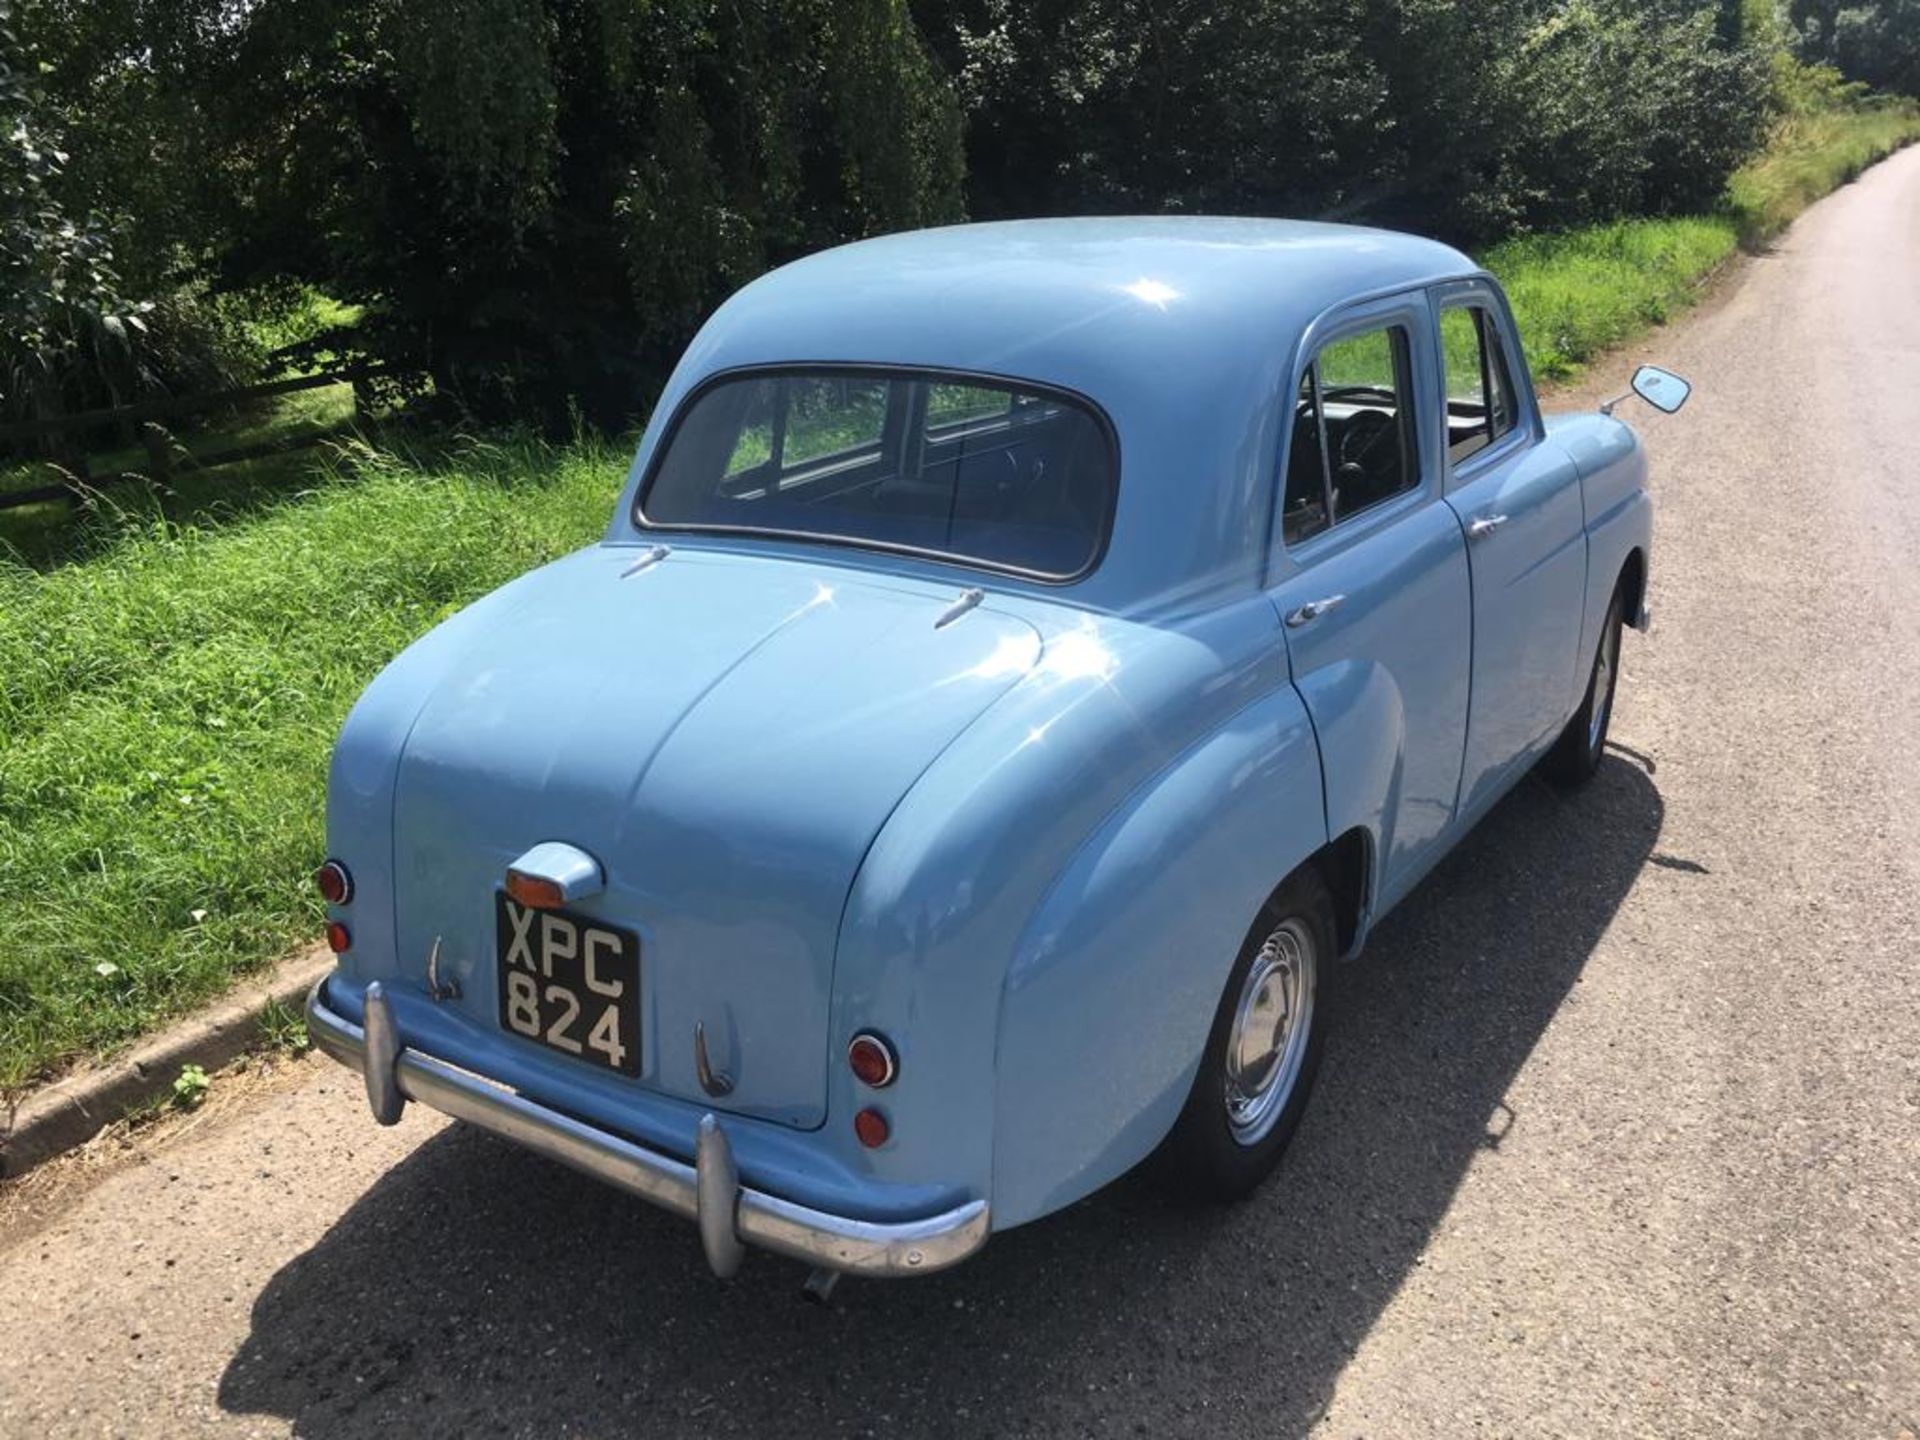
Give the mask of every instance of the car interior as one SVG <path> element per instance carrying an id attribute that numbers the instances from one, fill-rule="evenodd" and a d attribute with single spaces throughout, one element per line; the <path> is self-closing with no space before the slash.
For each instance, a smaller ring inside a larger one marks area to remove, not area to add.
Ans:
<path id="1" fill-rule="evenodd" d="M 1406 332 L 1396 327 L 1332 344 L 1308 367 L 1296 399 L 1282 511 L 1283 540 L 1295 544 L 1413 487 L 1418 482 L 1411 431 L 1411 409 L 1401 398 L 1410 391 Z"/>
<path id="2" fill-rule="evenodd" d="M 649 521 L 801 535 L 925 551 L 1052 577 L 1069 577 L 1089 567 L 1103 542 L 1114 485 L 1114 458 L 1106 428 L 1087 408 L 1063 396 L 988 384 L 917 376 L 836 375 L 816 373 L 726 382 L 696 400 L 672 439 L 641 507 Z"/>
<path id="3" fill-rule="evenodd" d="M 1283 541 L 1297 544 L 1416 485 L 1418 477 L 1411 408 L 1401 398 L 1412 393 L 1405 330 L 1389 327 L 1329 344 L 1307 369 L 1296 401 L 1283 503 Z M 1441 324 L 1448 388 L 1446 411 L 1449 457 L 1455 464 L 1499 442 L 1518 425 L 1510 371 L 1496 327 L 1481 306 L 1454 306 L 1442 312 Z"/>

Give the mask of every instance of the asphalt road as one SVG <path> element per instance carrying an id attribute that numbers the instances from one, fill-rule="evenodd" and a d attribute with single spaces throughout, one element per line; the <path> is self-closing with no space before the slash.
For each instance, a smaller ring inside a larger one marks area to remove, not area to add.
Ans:
<path id="1" fill-rule="evenodd" d="M 73 1197 L 57 1222 L 13 1239 L 0 1256 L 0 1431 L 7 1435 L 744 1434 L 1721 1435 L 1902 1437 L 1920 1430 L 1920 365 L 1920 148 L 1821 205 L 1718 303 L 1646 347 L 1700 385 L 1693 407 L 1673 420 L 1642 412 L 1659 502 L 1652 639 L 1629 638 L 1614 754 L 1589 792 L 1569 801 L 1530 781 L 1390 920 L 1332 997 L 1335 1025 L 1315 1103 L 1284 1167 L 1255 1202 L 1226 1212 L 1183 1212 L 1134 1179 L 1060 1216 L 996 1239 L 974 1263 L 922 1282 L 844 1286 L 831 1311 L 801 1303 L 795 1266 L 758 1256 L 731 1286 L 706 1275 L 692 1230 L 555 1167 L 414 1110 L 396 1131 L 374 1129 L 351 1078 L 320 1062 Z"/>

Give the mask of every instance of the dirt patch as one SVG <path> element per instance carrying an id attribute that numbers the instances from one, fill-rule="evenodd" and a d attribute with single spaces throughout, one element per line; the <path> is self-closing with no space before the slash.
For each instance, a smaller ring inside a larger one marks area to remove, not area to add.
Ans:
<path id="1" fill-rule="evenodd" d="M 201 1128 L 298 1084 L 319 1062 L 311 1050 L 264 1050 L 248 1054 L 209 1074 L 203 1100 L 189 1108 L 161 1101 L 103 1128 L 86 1143 L 43 1164 L 17 1179 L 0 1180 L 0 1253 L 5 1253 L 57 1218 L 86 1191 L 125 1169 L 164 1162 L 172 1146 Z"/>

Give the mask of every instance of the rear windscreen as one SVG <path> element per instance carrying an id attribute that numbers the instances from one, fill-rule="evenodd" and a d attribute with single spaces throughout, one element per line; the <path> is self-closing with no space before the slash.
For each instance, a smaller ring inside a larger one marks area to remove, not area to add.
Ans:
<path id="1" fill-rule="evenodd" d="M 1065 580 L 1087 571 L 1099 557 L 1115 495 L 1115 456 L 1107 427 L 1086 402 L 1056 392 L 979 378 L 910 371 L 823 369 L 740 374 L 705 387 L 680 412 L 639 500 L 645 525 L 778 535 L 915 551 L 972 564 Z"/>

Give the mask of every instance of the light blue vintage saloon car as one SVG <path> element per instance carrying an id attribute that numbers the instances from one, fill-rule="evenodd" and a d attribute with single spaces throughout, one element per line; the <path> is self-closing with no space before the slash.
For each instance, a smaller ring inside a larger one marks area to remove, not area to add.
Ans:
<path id="1" fill-rule="evenodd" d="M 1455 841 L 1537 762 L 1566 784 L 1593 773 L 1606 736 L 1623 623 L 1644 625 L 1651 515 L 1635 436 L 1605 415 L 1542 420 L 1503 294 L 1467 257 L 1435 243 L 1365 229 L 1245 220 L 1155 219 L 989 224 L 878 238 L 790 264 L 743 289 L 699 333 L 664 391 L 603 541 L 498 590 L 417 642 L 373 683 L 345 723 L 331 770 L 324 890 L 339 964 L 309 1003 L 316 1043 L 363 1074 L 375 1117 L 392 1123 L 410 1099 L 486 1128 L 692 1219 L 721 1275 L 758 1245 L 834 1274 L 927 1274 L 1100 1187 L 1157 1150 L 1200 1193 L 1242 1196 L 1271 1169 L 1300 1118 L 1322 1042 L 1321 982 Z M 1634 387 L 1665 410 L 1685 399 L 1685 382 L 1648 369 Z"/>

